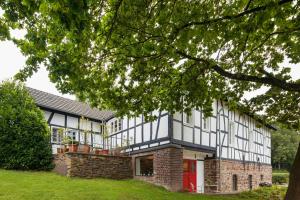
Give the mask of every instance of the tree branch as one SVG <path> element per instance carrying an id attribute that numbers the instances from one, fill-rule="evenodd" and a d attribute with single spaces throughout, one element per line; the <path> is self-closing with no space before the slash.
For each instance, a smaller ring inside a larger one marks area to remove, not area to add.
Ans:
<path id="1" fill-rule="evenodd" d="M 200 22 L 194 21 L 187 23 L 176 29 L 175 30 L 173 35 L 177 35 L 180 31 L 191 26 L 198 25 L 204 25 L 212 23 L 214 23 L 225 20 L 230 20 L 239 18 L 245 16 L 249 14 L 258 12 L 266 10 L 271 4 L 271 3 L 263 6 L 259 6 L 248 10 L 249 9 L 246 9 L 242 12 L 238 14 L 234 15 L 226 15 L 218 18 L 205 20 Z M 292 2 L 294 0 L 280 0 L 278 3 L 279 6 L 283 4 Z"/>
<path id="2" fill-rule="evenodd" d="M 253 0 L 249 0 L 244 10 L 245 11 L 247 11 L 252 1 Z"/>
<path id="3" fill-rule="evenodd" d="M 119 0 L 116 4 L 115 11 L 111 24 L 112 24 L 109 31 L 108 36 L 107 36 L 105 44 L 107 44 L 108 40 L 109 41 L 113 31 L 113 29 L 115 25 L 116 21 L 118 17 L 119 7 L 120 9 L 123 0 Z"/>
<path id="4" fill-rule="evenodd" d="M 239 81 L 246 81 L 265 84 L 268 85 L 277 87 L 282 89 L 288 91 L 300 92 L 300 85 L 299 83 L 289 82 L 279 79 L 275 77 L 271 74 L 264 71 L 265 72 L 259 71 L 264 75 L 266 76 L 262 77 L 250 75 L 249 75 L 241 73 L 232 73 L 225 70 L 221 67 L 219 65 L 213 64 L 208 60 L 191 56 L 181 51 L 177 50 L 176 49 L 176 53 L 177 53 L 183 57 L 189 59 L 206 64 L 208 68 L 212 69 L 217 73 L 222 76 L 227 78 Z"/>
<path id="5" fill-rule="evenodd" d="M 227 71 L 224 70 L 224 69 L 217 65 L 213 65 L 211 68 L 216 72 L 222 76 L 229 78 L 234 80 L 245 81 L 260 83 L 268 85 L 277 87 L 282 89 L 288 91 L 300 92 L 300 84 L 291 82 L 287 82 L 284 80 L 279 79 L 270 74 L 266 77 L 262 77 L 250 75 L 248 75 L 240 73 L 231 73 Z"/>

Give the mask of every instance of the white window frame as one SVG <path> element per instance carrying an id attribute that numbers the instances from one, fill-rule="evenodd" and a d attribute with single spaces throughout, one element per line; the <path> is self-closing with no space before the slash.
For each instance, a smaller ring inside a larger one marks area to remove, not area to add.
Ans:
<path id="1" fill-rule="evenodd" d="M 120 118 L 118 121 L 118 131 L 121 131 L 122 129 L 122 120 Z"/>
<path id="2" fill-rule="evenodd" d="M 62 129 L 62 127 L 52 126 L 51 127 L 51 141 L 52 143 L 61 144 L 63 139 L 63 137 L 62 139 L 58 131 L 60 130 L 58 129 Z M 56 139 L 56 141 L 54 141 L 53 133 L 53 129 L 57 129 L 57 133 L 55 134 L 57 134 Z"/>
<path id="3" fill-rule="evenodd" d="M 116 133 L 122 130 L 122 120 L 120 119 L 116 119 L 110 122 L 111 130 L 111 134 Z"/>
<path id="4" fill-rule="evenodd" d="M 113 130 L 114 128 L 114 133 L 118 132 L 118 119 L 114 121 L 114 127 Z"/>
<path id="5" fill-rule="evenodd" d="M 111 121 L 110 124 L 111 128 L 110 126 L 111 133 L 114 133 L 114 121 Z"/>
<path id="6" fill-rule="evenodd" d="M 186 125 L 193 126 L 194 126 L 194 111 L 190 111 L 192 112 L 189 114 L 185 112 L 183 114 L 183 119 L 182 119 L 184 124 Z M 188 116 L 189 120 L 189 121 L 186 120 Z"/>
<path id="7" fill-rule="evenodd" d="M 72 130 L 69 130 L 66 132 L 68 137 L 71 137 L 73 141 L 78 141 L 79 139 L 79 130 L 74 129 L 70 129 Z M 74 138 L 75 136 L 75 140 Z"/>

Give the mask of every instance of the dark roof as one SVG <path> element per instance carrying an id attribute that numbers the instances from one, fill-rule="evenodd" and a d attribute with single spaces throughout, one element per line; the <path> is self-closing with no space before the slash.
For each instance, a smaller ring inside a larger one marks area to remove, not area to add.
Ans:
<path id="1" fill-rule="evenodd" d="M 28 87 L 26 87 L 38 106 L 41 107 L 50 109 L 79 116 L 83 116 L 92 119 L 100 120 L 103 121 L 112 118 L 114 114 L 112 111 L 106 110 L 100 110 L 96 108 L 92 108 L 92 107 L 85 103 L 69 99 L 55 95 L 42 91 Z"/>

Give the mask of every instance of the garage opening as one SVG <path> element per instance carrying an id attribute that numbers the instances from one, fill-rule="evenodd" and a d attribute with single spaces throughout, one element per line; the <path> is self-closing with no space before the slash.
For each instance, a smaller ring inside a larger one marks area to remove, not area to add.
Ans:
<path id="1" fill-rule="evenodd" d="M 150 155 L 148 156 L 137 157 L 135 160 L 135 162 L 136 176 L 153 176 L 153 155 Z"/>

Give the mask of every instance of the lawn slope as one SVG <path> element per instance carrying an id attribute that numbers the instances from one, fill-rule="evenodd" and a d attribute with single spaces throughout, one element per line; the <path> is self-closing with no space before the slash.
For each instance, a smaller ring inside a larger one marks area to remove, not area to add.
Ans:
<path id="1" fill-rule="evenodd" d="M 219 196 L 215 196 L 199 195 L 183 193 L 175 193 L 169 192 L 162 188 L 158 187 L 142 182 L 134 180 L 124 180 L 120 181 L 104 179 L 94 179 L 92 180 L 63 177 L 50 172 L 30 172 L 12 171 L 0 170 L 0 200 L 56 200 L 137 200 L 141 199 L 146 200 L 178 199 L 191 200 L 231 200 L 248 199 L 248 194 L 244 193 L 243 195 Z M 253 195 L 249 198 L 249 199 L 253 199 Z"/>

